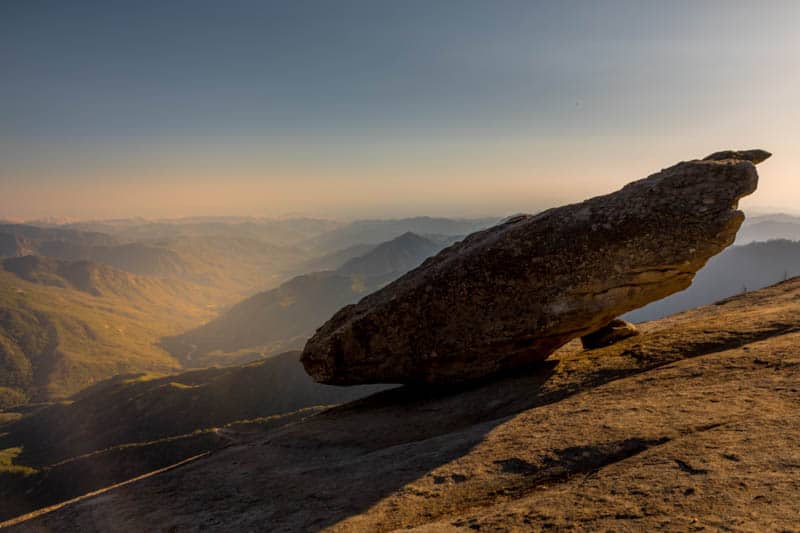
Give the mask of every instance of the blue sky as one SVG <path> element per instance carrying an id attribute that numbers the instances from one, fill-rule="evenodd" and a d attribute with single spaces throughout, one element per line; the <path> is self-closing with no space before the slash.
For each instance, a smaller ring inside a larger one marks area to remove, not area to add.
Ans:
<path id="1" fill-rule="evenodd" d="M 219 1 L 56 2 L 7 0 L 0 5 L 0 217 L 246 214 L 273 216 L 295 214 L 342 217 L 428 214 L 469 215 L 530 211 L 608 191 L 672 163 L 725 148 L 764 147 L 776 154 L 762 169 L 762 185 L 751 205 L 794 209 L 800 198 L 792 173 L 799 164 L 800 2 L 675 1 L 537 2 L 490 1 L 316 2 Z"/>

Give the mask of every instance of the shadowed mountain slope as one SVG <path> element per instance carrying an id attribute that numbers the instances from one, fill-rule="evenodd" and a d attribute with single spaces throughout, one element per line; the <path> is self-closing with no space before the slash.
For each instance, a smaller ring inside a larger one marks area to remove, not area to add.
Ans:
<path id="1" fill-rule="evenodd" d="M 296 277 L 277 288 L 248 298 L 206 324 L 178 335 L 163 338 L 160 343 L 187 367 L 201 367 L 213 364 L 235 364 L 250 361 L 285 350 L 300 348 L 310 334 L 336 310 L 356 300 L 368 291 L 368 286 L 358 280 L 332 272 L 320 272 Z"/>
<path id="2" fill-rule="evenodd" d="M 156 291 L 160 292 L 159 297 L 168 296 L 175 297 L 180 289 L 190 294 L 198 289 L 185 283 L 176 286 L 174 282 L 167 282 L 162 278 L 136 276 L 114 268 L 89 261 L 66 261 L 43 256 L 24 256 L 2 260 L 3 269 L 27 281 L 38 284 L 79 290 L 95 296 L 118 296 L 130 298 L 143 297 L 149 292 Z M 202 298 L 196 294 L 200 306 Z"/>
<path id="3" fill-rule="evenodd" d="M 179 368 L 179 362 L 154 343 L 162 336 L 209 318 L 213 314 L 207 307 L 208 297 L 203 288 L 179 281 L 137 276 L 108 267 L 88 262 L 69 262 L 46 258 L 29 256 L 3 260 L 0 272 L 0 371 L 0 407 L 63 397 L 116 374 L 137 371 L 169 372 Z"/>
<path id="4" fill-rule="evenodd" d="M 93 246 L 83 246 L 61 241 L 49 241 L 38 246 L 36 250 L 37 254 L 72 261 L 87 260 L 111 266 L 134 274 L 151 276 L 168 277 L 181 277 L 188 274 L 188 267 L 177 253 L 161 246 L 142 243 L 133 243 Z"/>
<path id="5" fill-rule="evenodd" d="M 298 276 L 269 291 L 260 293 L 243 301 L 207 324 L 185 333 L 162 340 L 163 346 L 186 365 L 199 367 L 211 364 L 232 364 L 244 362 L 284 350 L 301 348 L 309 336 L 336 311 L 344 306 L 355 302 L 368 293 L 395 279 L 441 249 L 443 245 L 420 236 L 408 233 L 373 248 L 365 255 L 348 261 L 336 271 L 320 272 Z"/>
<path id="6" fill-rule="evenodd" d="M 273 245 L 294 245 L 343 225 L 335 221 L 309 218 L 269 219 L 246 217 L 189 217 L 180 219 L 162 220 L 126 219 L 77 223 L 69 224 L 68 228 L 106 233 L 124 242 L 160 240 L 215 235 L 221 238 L 242 238 L 259 241 Z"/>
<path id="7" fill-rule="evenodd" d="M 228 432 L 243 429 L 254 432 L 317 412 L 312 406 L 335 404 L 360 398 L 385 387 L 341 388 L 317 384 L 305 373 L 299 362 L 299 352 L 288 352 L 248 366 L 200 370 L 164 377 L 140 375 L 119 376 L 86 389 L 65 402 L 35 410 L 18 421 L 0 427 L 0 455 L 13 453 L 13 467 L 0 470 L 0 520 L 72 497 L 229 444 Z M 77 477 L 69 478 L 77 469 L 84 469 Z M 24 469 L 26 476 L 18 475 Z"/>
<path id="8" fill-rule="evenodd" d="M 135 531 L 157 524 L 164 529 L 199 530 L 206 528 L 256 529 L 268 523 L 273 530 L 386 531 L 405 527 L 428 531 L 471 529 L 537 529 L 549 528 L 665 530 L 730 527 L 746 530 L 778 530 L 795 528 L 800 458 L 795 444 L 800 437 L 798 336 L 800 331 L 800 280 L 795 280 L 641 326 L 642 335 L 602 349 L 583 352 L 574 341 L 545 361 L 526 370 L 467 387 L 430 389 L 408 387 L 387 391 L 257 435 L 240 435 L 238 444 L 163 473 L 50 512 L 20 519 L 14 530 Z"/>
<path id="9" fill-rule="evenodd" d="M 310 240 L 306 243 L 310 248 L 323 252 L 331 252 L 359 244 L 377 244 L 394 239 L 403 234 L 410 232 L 420 235 L 442 235 L 449 236 L 466 235 L 493 225 L 497 222 L 498 218 L 466 219 L 458 219 L 423 217 L 389 220 L 359 220 L 322 234 Z"/>
<path id="10" fill-rule="evenodd" d="M 6 233 L 0 233 L 0 257 L 18 257 L 26 254 L 26 248 L 24 239 L 12 234 Z"/>
<path id="11" fill-rule="evenodd" d="M 747 244 L 751 242 L 762 241 L 766 241 L 776 239 L 784 239 L 796 241 L 800 240 L 800 217 L 783 214 L 770 214 L 751 217 L 744 223 L 737 236 L 736 244 Z"/>
<path id="12" fill-rule="evenodd" d="M 413 233 L 407 232 L 398 237 L 377 246 L 364 255 L 350 259 L 337 269 L 338 273 L 345 274 L 360 275 L 366 277 L 381 276 L 392 273 L 404 273 L 416 267 L 429 257 L 440 251 L 443 245 Z"/>
<path id="13" fill-rule="evenodd" d="M 112 266 L 135 274 L 164 276 L 182 274 L 186 269 L 176 254 L 159 247 L 138 243 L 121 243 L 115 238 L 106 234 L 59 227 L 42 227 L 18 224 L 0 225 L 0 235 L 4 235 L 2 241 L 7 244 L 0 249 L 3 256 L 12 257 L 27 255 L 42 255 L 67 260 L 90 260 Z M 10 245 L 12 237 L 17 244 L 16 248 Z"/>
<path id="14" fill-rule="evenodd" d="M 175 232 L 175 236 L 132 241 L 116 236 L 59 227 L 42 228 L 23 225 L 0 225 L 0 257 L 15 257 L 29 255 L 45 256 L 68 261 L 88 261 L 110 266 L 136 275 L 176 279 L 206 286 L 218 290 L 214 300 L 221 304 L 230 304 L 258 290 L 274 286 L 296 271 L 295 268 L 308 258 L 308 253 L 297 248 L 273 244 L 247 236 L 252 233 L 241 228 L 241 235 L 234 232 L 200 234 Z M 209 231 L 217 225 L 210 225 Z"/>
<path id="15" fill-rule="evenodd" d="M 0 234 L 13 236 L 19 241 L 25 243 L 25 247 L 36 248 L 46 243 L 68 243 L 78 246 L 107 246 L 117 244 L 117 240 L 107 234 L 91 231 L 82 231 L 69 228 L 55 227 L 42 227 L 25 224 L 0 224 Z"/>
<path id="16" fill-rule="evenodd" d="M 638 321 L 651 320 L 710 303 L 731 296 L 765 287 L 794 276 L 800 275 L 800 242 L 781 240 L 752 243 L 742 246 L 734 246 L 711 258 L 707 265 L 699 271 L 689 288 L 681 292 L 660 300 L 626 315 L 627 320 Z"/>
<path id="17" fill-rule="evenodd" d="M 256 363 L 242 366 L 197 370 L 162 377 L 139 374 L 120 375 L 92 386 L 71 397 L 69 401 L 38 409 L 17 422 L 4 426 L 0 442 L 0 449 L 21 446 L 24 451 L 21 458 L 26 464 L 40 466 L 59 462 L 69 458 L 125 443 L 150 441 L 234 422 L 291 412 L 306 407 L 339 403 L 352 400 L 384 388 L 377 386 L 345 388 L 316 384 L 303 370 L 299 362 L 299 351 L 284 353 Z"/>
<path id="18" fill-rule="evenodd" d="M 9 258 L 2 260 L 2 266 L 5 271 L 13 273 L 20 278 L 30 282 L 64 288 L 69 287 L 97 296 L 101 294 L 99 286 L 102 274 L 118 274 L 111 268 L 102 269 L 98 266 L 88 261 L 68 262 L 40 256 L 31 256 Z M 119 273 L 118 279 L 124 274 Z"/>
<path id="19" fill-rule="evenodd" d="M 297 266 L 307 258 L 307 254 L 295 247 L 276 245 L 256 239 L 240 236 L 212 235 L 188 236 L 153 242 L 157 245 L 177 254 L 186 268 L 186 273 L 183 278 L 193 282 L 220 289 L 220 301 L 228 305 L 254 293 L 275 286 L 297 271 Z"/>
<path id="20" fill-rule="evenodd" d="M 302 263 L 299 268 L 304 272 L 316 272 L 321 271 L 336 270 L 350 260 L 367 254 L 378 245 L 372 244 L 357 244 L 343 249 L 321 255 L 308 260 Z"/>

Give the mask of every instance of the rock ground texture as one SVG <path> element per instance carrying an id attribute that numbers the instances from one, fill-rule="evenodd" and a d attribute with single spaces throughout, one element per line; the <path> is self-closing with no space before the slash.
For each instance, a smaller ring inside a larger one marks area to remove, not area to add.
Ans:
<path id="1" fill-rule="evenodd" d="M 422 531 L 519 530 L 646 531 L 798 531 L 800 479 L 800 278 L 641 326 L 641 334 L 601 349 L 582 351 L 577 340 L 526 370 L 467 386 L 434 389 L 409 387 L 386 391 L 265 433 L 183 466 L 16 524 L 11 531 L 195 531 L 199 530 L 344 531 L 388 531 L 407 528 Z"/>
<path id="2" fill-rule="evenodd" d="M 689 286 L 695 274 L 709 258 L 731 244 L 745 216 L 736 209 L 738 200 L 754 191 L 757 185 L 756 164 L 770 156 L 766 151 L 754 150 L 742 152 L 718 152 L 703 160 L 683 162 L 628 185 L 614 193 L 534 215 L 522 215 L 463 239 L 388 286 L 337 312 L 307 343 L 301 360 L 309 374 L 319 382 L 344 385 L 367 383 L 451 383 L 475 379 L 542 360 L 570 340 L 599 329 L 616 317 Z"/>

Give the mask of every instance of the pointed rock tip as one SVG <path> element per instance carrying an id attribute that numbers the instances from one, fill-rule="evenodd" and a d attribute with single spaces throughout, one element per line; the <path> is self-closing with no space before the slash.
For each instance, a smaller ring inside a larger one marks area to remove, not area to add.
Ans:
<path id="1" fill-rule="evenodd" d="M 738 160 L 750 161 L 754 164 L 758 164 L 771 157 L 771 153 L 761 149 L 753 149 L 749 150 L 741 150 L 743 151 L 729 150 L 716 152 L 704 158 L 705 161 Z"/>

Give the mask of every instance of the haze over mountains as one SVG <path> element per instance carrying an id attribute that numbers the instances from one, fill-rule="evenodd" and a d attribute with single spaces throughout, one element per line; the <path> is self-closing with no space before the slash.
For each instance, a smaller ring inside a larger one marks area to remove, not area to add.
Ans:
<path id="1" fill-rule="evenodd" d="M 786 214 L 776 214 L 774 215 L 763 215 L 748 217 L 737 235 L 736 244 L 746 244 L 750 242 L 761 241 L 765 241 L 775 239 L 800 240 L 800 217 Z"/>
<path id="2" fill-rule="evenodd" d="M 500 218 L 462 219 L 456 219 L 425 217 L 417 217 L 408 219 L 392 220 L 366 220 L 354 222 L 321 234 L 310 239 L 308 244 L 311 248 L 325 252 L 330 252 L 343 249 L 360 244 L 378 244 L 392 239 L 403 233 L 411 232 L 421 236 L 436 235 L 452 236 L 457 235 L 463 236 L 493 225 L 498 222 Z"/>
<path id="3" fill-rule="evenodd" d="M 139 241 L 215 235 L 224 237 L 252 239 L 278 245 L 296 245 L 309 239 L 341 227 L 341 223 L 330 220 L 307 218 L 296 218 L 281 220 L 244 217 L 192 217 L 183 219 L 149 221 L 142 219 L 125 219 L 106 221 L 72 222 L 63 226 L 72 229 L 105 233 L 123 242 Z"/>
<path id="4" fill-rule="evenodd" d="M 56 400 L 77 392 L 69 402 L 38 408 L 5 428 L 0 448 L 6 450 L 8 462 L 0 475 L 5 502 L 0 510 L 4 517 L 111 483 L 225 443 L 212 431 L 191 435 L 196 430 L 357 398 L 384 387 L 342 389 L 314 383 L 299 364 L 299 352 L 289 352 L 246 366 L 177 374 L 182 368 L 239 363 L 301 345 L 308 336 L 337 309 L 412 268 L 459 236 L 438 234 L 431 239 L 412 234 L 401 220 L 380 224 L 380 235 L 392 230 L 398 234 L 386 243 L 353 245 L 332 255 L 305 248 L 306 233 L 295 247 L 300 265 L 326 262 L 337 269 L 298 275 L 276 288 L 248 298 L 198 330 L 188 329 L 214 316 L 226 303 L 213 303 L 232 283 L 236 272 L 223 279 L 195 275 L 210 262 L 209 242 L 219 243 L 217 263 L 254 270 L 265 265 L 256 263 L 243 238 L 225 224 L 229 236 L 207 236 L 193 224 L 178 224 L 183 235 L 168 237 L 163 227 L 140 229 L 125 223 L 126 233 L 171 240 L 123 243 L 119 232 L 109 235 L 59 227 L 7 226 L 3 228 L 15 246 L 5 249 L 0 280 L 2 319 L 3 407 L 18 406 L 0 419 L 13 422 L 26 412 L 25 403 Z M 133 265 L 120 249 L 148 246 L 180 259 L 166 269 L 158 256 L 142 254 Z M 206 339 L 213 344 L 171 354 L 160 347 Z M 431 219 L 431 227 L 416 219 L 410 226 L 441 230 L 441 220 Z M 271 271 L 277 277 L 292 272 L 290 261 Z M 43 255 L 55 249 L 58 256 L 82 259 L 68 260 Z M 35 497 L 14 498 L 29 491 L 35 486 Z M 339 232 L 335 240 L 347 242 L 346 232 Z M 130 273 L 147 266 L 148 275 Z M 176 338 L 165 335 L 190 330 Z M 81 476 L 73 475 L 76 468 L 84 469 Z M 112 262 L 128 271 L 105 264 Z"/>
<path id="5" fill-rule="evenodd" d="M 786 279 L 800 275 L 800 242 L 785 240 L 772 240 L 765 242 L 754 242 L 741 246 L 732 246 L 710 260 L 706 266 L 697 274 L 690 288 L 627 314 L 628 320 L 639 321 L 652 320 L 697 307 L 710 304 L 728 297 L 759 289 Z"/>
<path id="6" fill-rule="evenodd" d="M 42 227 L 23 224 L 0 224 L 0 257 L 36 254 L 71 260 L 89 260 L 106 264 L 136 274 L 166 277 L 177 277 L 223 289 L 228 293 L 246 294 L 269 288 L 297 274 L 306 273 L 303 263 L 353 247 L 356 253 L 345 256 L 345 260 L 367 252 L 367 246 L 376 245 L 410 231 L 421 235 L 448 236 L 464 235 L 493 224 L 497 219 L 451 219 L 421 217 L 409 219 L 362 221 L 345 224 L 327 220 L 305 219 L 271 220 L 239 218 L 206 218 L 151 222 L 138 219 L 77 223 L 58 226 L 50 225 Z"/>
<path id="7" fill-rule="evenodd" d="M 440 238 L 438 242 L 408 232 L 389 241 L 373 247 L 365 255 L 347 260 L 336 271 L 323 271 L 298 276 L 273 289 L 248 298 L 206 325 L 178 336 L 164 339 L 162 344 L 187 366 L 204 366 L 220 360 L 242 361 L 291 349 L 300 349 L 310 335 L 341 307 L 356 302 L 362 297 L 414 268 L 443 248 L 447 238 Z"/>
<path id="8" fill-rule="evenodd" d="M 397 278 L 473 230 L 491 224 L 493 220 L 419 219 L 346 223 L 308 220 L 271 222 L 235 219 L 147 222 L 135 220 L 39 226 L 11 224 L 0 227 L 0 351 L 0 408 L 0 484 L 4 501 L 0 515 L 6 518 L 129 478 L 229 444 L 228 431 L 235 435 L 277 427 L 319 412 L 319 405 L 351 401 L 383 387 L 337 388 L 314 383 L 301 368 L 298 351 L 310 335 L 336 311 Z M 650 320 L 765 286 L 800 273 L 800 242 L 774 239 L 800 229 L 800 219 L 781 215 L 755 218 L 744 225 L 736 242 L 748 243 L 727 249 L 699 272 L 691 288 L 628 315 L 631 320 Z"/>
<path id="9" fill-rule="evenodd" d="M 447 221 L 443 219 L 413 219 L 354 225 L 358 230 L 347 230 L 348 225 L 305 219 L 293 221 L 259 221 L 235 219 L 205 219 L 153 223 L 134 220 L 44 227 L 8 224 L 0 226 L 2 269 L 0 273 L 0 362 L 7 369 L 0 377 L 0 406 L 61 398 L 116 374 L 134 372 L 173 372 L 181 368 L 240 363 L 301 346 L 307 336 L 340 307 L 409 270 L 457 236 L 437 235 L 434 241 L 407 233 L 409 227 L 430 231 L 476 227 L 487 221 Z M 393 232 L 397 240 L 382 245 L 356 244 L 332 255 L 312 247 L 309 240 L 347 242 L 354 234 L 371 240 Z M 336 267 L 332 272 L 309 272 L 306 267 L 313 264 Z M 285 281 L 283 285 L 237 304 L 242 298 Z M 284 243 L 297 239 L 292 245 L 267 243 L 273 229 L 276 241 Z M 191 330 L 222 312 L 222 317 L 199 329 Z"/>
<path id="10" fill-rule="evenodd" d="M 219 290 L 218 301 L 243 296 L 257 287 L 276 283 L 281 278 L 283 271 L 306 257 L 302 251 L 243 236 L 219 234 L 175 235 L 168 237 L 158 237 L 159 231 L 151 231 L 148 224 L 142 240 L 131 241 L 127 238 L 102 233 L 57 227 L 39 228 L 23 225 L 0 225 L 0 243 L 4 257 L 35 254 L 73 261 L 87 260 L 108 265 L 134 274 L 179 279 L 201 284 Z"/>
<path id="11" fill-rule="evenodd" d="M 88 261 L 70 262 L 49 258 L 26 256 L 3 259 L 0 274 L 0 364 L 4 370 L 0 376 L 0 405 L 4 406 L 63 397 L 117 374 L 135 371 L 171 372 L 180 369 L 179 363 L 153 341 L 213 316 L 208 306 L 211 296 L 204 287 L 177 280 L 140 276 Z"/>
<path id="12" fill-rule="evenodd" d="M 2 264 L 2 359 L 8 370 L 3 377 L 2 405 L 59 398 L 118 373 L 136 371 L 161 372 L 212 365 L 240 364 L 304 346 L 305 340 L 333 313 L 403 274 L 468 232 L 491 224 L 495 219 L 459 220 L 420 217 L 412 219 L 342 223 L 309 219 L 275 221 L 233 218 L 147 222 L 139 219 L 40 226 L 12 224 L 0 225 L 0 255 L 6 257 Z M 754 290 L 798 273 L 797 242 L 783 241 L 733 247 L 711 261 L 688 290 L 630 314 L 632 320 L 654 319 L 747 290 Z M 800 219 L 786 215 L 763 215 L 746 221 L 737 238 L 741 243 L 787 236 L 800 238 Z"/>
<path id="13" fill-rule="evenodd" d="M 0 527 L 1 533 L 261 531 L 347 533 L 407 531 L 796 531 L 800 522 L 800 202 L 798 127 L 800 116 L 800 2 L 582 2 L 378 1 L 340 2 L 212 1 L 78 2 L 0 1 Z"/>

